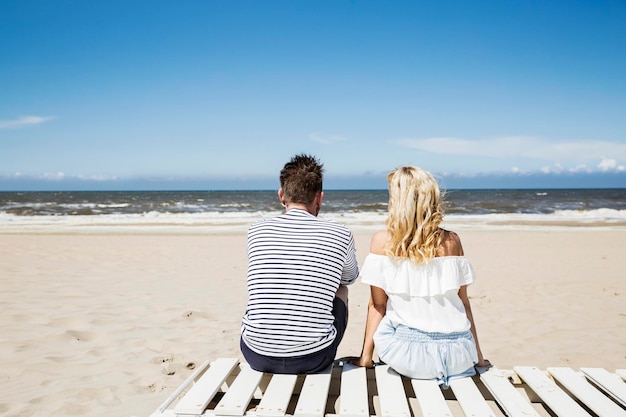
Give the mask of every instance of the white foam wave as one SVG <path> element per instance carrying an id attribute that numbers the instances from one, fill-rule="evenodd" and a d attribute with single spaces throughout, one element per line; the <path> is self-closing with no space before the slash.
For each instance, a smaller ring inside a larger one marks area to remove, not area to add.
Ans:
<path id="1" fill-rule="evenodd" d="M 59 230 L 68 231 L 120 230 L 126 228 L 138 227 L 145 231 L 148 226 L 160 230 L 168 229 L 173 230 L 180 229 L 195 232 L 225 230 L 246 230 L 249 225 L 258 220 L 279 215 L 280 211 L 250 212 L 229 212 L 165 213 L 152 211 L 141 214 L 123 214 L 54 216 L 46 215 L 20 216 L 0 211 L 0 233 L 7 232 Z M 626 227 L 626 210 L 599 209 L 590 211 L 576 210 L 561 210 L 551 214 L 521 214 L 517 213 L 476 215 L 446 215 L 443 226 L 459 228 L 490 228 L 497 227 L 520 228 L 553 226 L 566 227 L 592 226 L 597 227 Z M 357 229 L 378 229 L 383 227 L 387 213 L 377 212 L 320 213 L 320 217 L 336 221 Z"/>

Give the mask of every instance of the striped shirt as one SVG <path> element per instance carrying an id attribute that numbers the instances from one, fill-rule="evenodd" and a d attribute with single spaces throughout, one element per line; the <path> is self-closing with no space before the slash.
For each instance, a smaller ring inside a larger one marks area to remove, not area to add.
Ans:
<path id="1" fill-rule="evenodd" d="M 242 321 L 242 339 L 250 349 L 262 355 L 276 357 L 289 357 L 305 355 L 319 351 L 332 344 L 336 335 L 332 310 L 336 292 L 340 284 L 347 285 L 355 281 L 358 275 L 354 237 L 347 227 L 336 222 L 320 219 L 301 209 L 293 209 L 277 217 L 255 223 L 249 228 L 247 239 L 248 271 L 247 275 L 248 299 L 247 309 Z"/>

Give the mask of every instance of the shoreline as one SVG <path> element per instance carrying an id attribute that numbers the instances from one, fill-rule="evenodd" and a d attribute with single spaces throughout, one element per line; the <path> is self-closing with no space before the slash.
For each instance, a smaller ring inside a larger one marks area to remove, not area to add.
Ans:
<path id="1" fill-rule="evenodd" d="M 199 221 L 187 222 L 165 221 L 156 222 L 152 221 L 88 221 L 81 222 L 73 219 L 73 221 L 28 222 L 22 221 L 0 223 L 0 235 L 14 235 L 37 234 L 45 235 L 60 234 L 75 234 L 79 235 L 100 234 L 143 234 L 152 235 L 156 234 L 177 235 L 222 235 L 245 234 L 253 221 L 237 221 L 216 223 Z M 626 221 L 607 221 L 591 220 L 587 221 L 555 219 L 543 220 L 496 220 L 444 221 L 441 226 L 446 229 L 457 231 L 514 231 L 593 232 L 609 231 L 626 232 Z M 364 234 L 373 233 L 384 228 L 384 218 L 377 221 L 349 221 L 339 218 L 333 220 L 346 225 L 355 234 Z"/>
<path id="2" fill-rule="evenodd" d="M 0 306 L 4 312 L 0 340 L 0 353 L 6 359 L 0 374 L 0 388 L 5 393 L 0 400 L 0 413 L 11 416 L 65 416 L 69 415 L 148 416 L 201 362 L 219 357 L 240 357 L 238 342 L 240 321 L 246 302 L 245 278 L 246 274 L 245 235 L 240 229 L 188 231 L 177 226 L 164 229 L 139 227 L 104 231 L 87 228 L 81 230 L 7 233 L 0 227 L 0 264 L 3 275 Z M 626 230 L 603 227 L 510 229 L 503 227 L 480 229 L 449 227 L 459 233 L 466 254 L 476 271 L 477 281 L 468 289 L 482 350 L 495 366 L 505 370 L 517 365 L 539 366 L 604 367 L 610 371 L 626 367 L 626 281 L 622 278 L 626 265 Z M 358 282 L 350 287 L 349 324 L 337 357 L 360 354 L 370 288 Z M 355 235 L 359 266 L 367 255 L 371 233 L 383 226 L 378 224 L 364 228 L 349 226 Z"/>

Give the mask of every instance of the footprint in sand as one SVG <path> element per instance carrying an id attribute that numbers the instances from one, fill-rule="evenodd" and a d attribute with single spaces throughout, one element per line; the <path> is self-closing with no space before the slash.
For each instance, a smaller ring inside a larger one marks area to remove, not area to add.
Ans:
<path id="1" fill-rule="evenodd" d="M 174 359 L 172 355 L 162 355 L 164 356 L 160 356 L 154 357 L 151 361 L 152 363 L 161 364 L 165 363 L 169 363 L 173 362 Z"/>
<path id="2" fill-rule="evenodd" d="M 66 330 L 66 335 L 70 336 L 73 340 L 80 342 L 89 342 L 94 340 L 96 335 L 92 332 L 84 331 L 72 330 L 68 330 L 67 332 Z"/>
<path id="3" fill-rule="evenodd" d="M 160 391 L 166 388 L 167 386 L 164 379 L 159 380 L 155 381 L 146 377 L 142 377 L 131 382 L 132 386 L 136 386 L 136 390 L 137 394 L 142 394 L 155 392 Z"/>
<path id="4" fill-rule="evenodd" d="M 210 316 L 207 312 L 196 310 L 185 310 L 178 318 L 170 320 L 170 323 L 176 323 L 180 321 L 182 317 L 182 319 L 190 319 L 194 320 L 199 319 L 205 319 L 210 318 Z M 172 310 L 176 310 L 174 309 L 169 309 Z M 178 311 L 177 308 L 176 311 Z"/>
<path id="5" fill-rule="evenodd" d="M 165 375 L 171 376 L 176 374 L 176 370 L 177 366 L 173 364 L 168 364 L 168 365 L 163 367 L 162 372 Z"/>
<path id="6" fill-rule="evenodd" d="M 50 336 L 52 340 L 63 342 L 67 341 L 76 343 L 81 342 L 89 342 L 93 341 L 97 338 L 97 334 L 92 332 L 87 331 L 75 330 L 66 330 L 62 333 Z"/>
<path id="7" fill-rule="evenodd" d="M 186 363 L 169 363 L 163 366 L 162 373 L 165 375 L 171 376 L 177 374 L 186 374 L 187 372 L 196 368 L 196 364 L 193 362 Z"/>

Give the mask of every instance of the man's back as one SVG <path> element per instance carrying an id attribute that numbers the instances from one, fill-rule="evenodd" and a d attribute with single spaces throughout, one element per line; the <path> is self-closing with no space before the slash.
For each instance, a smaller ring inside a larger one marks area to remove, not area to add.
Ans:
<path id="1" fill-rule="evenodd" d="M 248 307 L 243 319 L 243 339 L 250 348 L 259 354 L 277 357 L 288 357 L 306 355 L 320 350 L 330 345 L 335 338 L 334 317 L 332 313 L 334 297 L 340 284 L 352 284 L 359 273 L 355 255 L 354 239 L 349 229 L 340 224 L 320 219 L 303 210 L 293 209 L 278 217 L 256 223 L 248 230 L 248 288 L 249 294 Z"/>

